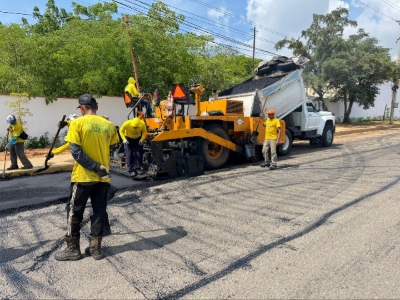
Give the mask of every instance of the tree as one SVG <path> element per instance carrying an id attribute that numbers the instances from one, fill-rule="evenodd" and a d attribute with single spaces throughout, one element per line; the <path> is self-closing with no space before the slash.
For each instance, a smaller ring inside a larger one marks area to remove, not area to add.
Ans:
<path id="1" fill-rule="evenodd" d="M 11 93 L 11 97 L 12 96 L 18 97 L 13 101 L 5 101 L 5 105 L 6 105 L 10 108 L 11 108 L 13 113 L 16 117 L 23 125 L 26 131 L 27 128 L 26 123 L 27 122 L 22 119 L 27 116 L 32 116 L 32 113 L 31 113 L 28 108 L 22 107 L 30 101 L 29 96 L 27 93 Z"/>
<path id="2" fill-rule="evenodd" d="M 366 109 L 374 105 L 376 96 L 379 91 L 378 85 L 389 79 L 392 67 L 389 50 L 378 45 L 378 40 L 370 37 L 363 29 L 360 29 L 357 34 L 350 36 L 347 40 L 341 39 L 337 39 L 331 46 L 332 51 L 331 57 L 322 64 L 323 80 L 336 92 L 332 101 L 343 101 L 345 110 L 343 122 L 350 123 L 350 116 L 354 102 Z"/>
<path id="3" fill-rule="evenodd" d="M 302 31 L 299 39 L 290 39 L 286 38 L 277 42 L 275 46 L 276 50 L 286 47 L 293 50 L 294 55 L 301 55 L 310 59 L 310 62 L 304 71 L 304 78 L 306 85 L 311 87 L 318 96 L 321 101 L 328 90 L 326 83 L 323 77 L 322 67 L 325 61 L 329 60 L 333 52 L 332 44 L 342 39 L 343 32 L 346 26 L 357 27 L 357 22 L 349 19 L 349 11 L 345 8 L 339 8 L 325 15 L 314 14 L 312 25 L 307 29 Z"/>

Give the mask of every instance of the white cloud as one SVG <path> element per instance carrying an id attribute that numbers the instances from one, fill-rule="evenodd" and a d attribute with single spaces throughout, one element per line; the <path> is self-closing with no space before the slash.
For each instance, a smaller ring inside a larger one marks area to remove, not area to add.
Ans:
<path id="1" fill-rule="evenodd" d="M 330 12 L 340 7 L 343 7 L 349 9 L 350 7 L 350 6 L 347 2 L 340 0 L 331 0 L 329 1 L 328 12 Z"/>

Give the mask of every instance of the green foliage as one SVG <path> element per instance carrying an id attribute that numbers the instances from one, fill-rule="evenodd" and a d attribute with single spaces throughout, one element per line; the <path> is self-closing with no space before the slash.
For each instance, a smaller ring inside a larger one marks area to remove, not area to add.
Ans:
<path id="1" fill-rule="evenodd" d="M 0 152 L 6 151 L 5 150 L 5 146 L 6 146 L 8 141 L 7 138 L 8 137 L 1 137 L 0 140 Z"/>
<path id="2" fill-rule="evenodd" d="M 37 149 L 49 147 L 51 144 L 51 143 L 48 137 L 48 132 L 46 132 L 46 133 L 38 138 L 36 137 L 29 138 L 27 139 L 29 140 L 25 141 L 25 148 L 28 149 Z"/>
<path id="3" fill-rule="evenodd" d="M 5 105 L 12 109 L 13 114 L 15 115 L 17 119 L 21 122 L 25 130 L 27 129 L 26 122 L 22 119 L 27 116 L 32 116 L 32 113 L 26 108 L 22 106 L 30 101 L 29 97 L 28 99 L 28 94 L 24 93 L 11 93 L 11 97 L 12 96 L 18 97 L 13 101 L 5 101 Z"/>
<path id="4" fill-rule="evenodd" d="M 115 18 L 118 5 L 114 2 L 104 2 L 86 6 L 72 2 L 73 13 L 68 13 L 62 8 L 57 7 L 54 0 L 48 0 L 44 15 L 35 7 L 32 12 L 37 20 L 36 24 L 31 25 L 24 19 L 22 25 L 0 26 L 0 93 L 27 92 L 31 97 L 46 96 L 46 102 L 50 103 L 60 97 L 76 97 L 86 92 L 101 95 L 117 96 L 122 94 L 128 78 L 133 76 L 132 63 L 129 50 L 133 49 L 137 67 L 140 87 L 159 87 L 160 97 L 165 97 L 173 83 L 182 82 L 186 84 L 195 76 L 201 76 L 206 87 L 205 97 L 210 94 L 212 89 L 222 90 L 240 82 L 252 75 L 252 59 L 240 55 L 231 49 L 214 46 L 212 36 L 199 36 L 193 33 L 182 34 L 179 30 L 184 17 L 169 9 L 167 5 L 159 1 L 153 3 L 147 15 L 128 15 L 130 36 L 128 35 L 124 18 Z"/>
<path id="5" fill-rule="evenodd" d="M 394 73 L 388 49 L 379 46 L 377 39 L 371 38 L 363 29 L 359 29 L 357 34 L 351 35 L 346 41 L 343 37 L 343 32 L 346 26 L 357 26 L 356 22 L 349 19 L 349 11 L 344 8 L 339 8 L 323 16 L 314 14 L 312 25 L 306 30 L 302 31 L 301 37 L 304 41 L 292 39 L 283 39 L 277 43 L 276 48 L 280 50 L 284 45 L 293 50 L 295 55 L 303 55 L 311 59 L 311 62 L 304 71 L 304 78 L 307 85 L 312 87 L 322 101 L 324 95 L 329 89 L 334 95 L 332 101 L 343 101 L 345 110 L 343 122 L 350 122 L 350 115 L 354 102 L 366 109 L 374 105 L 375 97 L 378 92 L 378 85 L 389 78 Z"/>

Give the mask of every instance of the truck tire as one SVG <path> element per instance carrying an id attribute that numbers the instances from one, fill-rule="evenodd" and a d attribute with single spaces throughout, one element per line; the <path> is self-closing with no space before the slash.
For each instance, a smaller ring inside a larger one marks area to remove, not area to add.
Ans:
<path id="1" fill-rule="evenodd" d="M 281 63 L 277 65 L 277 69 L 278 71 L 287 72 L 293 71 L 297 69 L 297 65 L 294 62 L 290 61 L 289 62 Z"/>
<path id="2" fill-rule="evenodd" d="M 277 153 L 279 156 L 283 156 L 289 154 L 290 151 L 292 147 L 292 143 L 293 141 L 292 136 L 289 130 L 287 128 L 285 131 L 286 139 L 285 137 L 285 142 L 283 145 L 279 145 L 277 148 Z"/>
<path id="3" fill-rule="evenodd" d="M 321 138 L 321 145 L 324 147 L 329 147 L 332 145 L 334 137 L 334 134 L 332 125 L 328 124 L 326 124 Z"/>
<path id="4" fill-rule="evenodd" d="M 229 159 L 230 153 L 229 149 L 209 141 L 205 139 L 201 139 L 199 146 L 199 154 L 203 159 L 204 164 L 205 168 L 210 169 L 214 169 L 219 168 L 225 165 Z M 220 137 L 225 139 L 230 140 L 230 138 L 227 132 L 221 125 L 217 124 L 210 124 L 203 129 L 210 132 Z"/>

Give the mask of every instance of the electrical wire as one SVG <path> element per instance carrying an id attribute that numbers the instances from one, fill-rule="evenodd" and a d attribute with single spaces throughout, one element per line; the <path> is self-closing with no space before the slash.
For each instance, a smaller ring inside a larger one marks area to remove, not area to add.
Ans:
<path id="1" fill-rule="evenodd" d="M 396 20 L 389 16 L 379 11 L 364 3 L 358 0 L 355 1 L 371 9 L 384 16 L 391 19 L 392 20 L 396 22 Z"/>
<path id="2" fill-rule="evenodd" d="M 215 7 L 209 4 L 203 2 L 199 0 L 189 0 L 191 1 L 199 4 L 214 10 L 222 13 L 231 17 L 236 18 L 242 21 L 257 27 L 260 28 L 261 28 L 274 34 L 279 35 L 286 38 L 287 36 L 284 34 L 276 31 L 272 29 L 266 27 L 260 24 L 257 24 L 246 19 L 242 17 L 221 9 Z"/>
<path id="3" fill-rule="evenodd" d="M 238 29 L 234 28 L 206 18 L 200 16 L 195 14 L 171 5 L 166 4 L 167 6 L 176 10 L 181 11 L 189 15 L 191 15 L 199 18 L 202 20 L 196 19 L 198 18 L 190 17 L 190 18 L 209 25 L 217 27 L 223 29 L 227 29 L 242 35 L 250 37 L 253 37 L 253 35 Z M 260 37 L 256 37 L 257 40 L 264 41 L 275 45 L 277 43 Z M 187 15 L 184 16 L 188 17 Z M 154 2 L 154 0 L 153 0 L 153 4 Z"/>
<path id="4" fill-rule="evenodd" d="M 230 42 L 236 44 L 246 47 L 251 48 L 252 50 L 252 46 L 229 37 L 223 35 L 201 27 L 200 26 L 188 21 L 184 21 L 181 23 L 192 28 L 210 35 L 215 36 L 222 39 Z M 278 55 L 278 54 L 265 50 L 257 48 L 255 49 L 259 51 L 260 52 L 262 52 L 266 54 L 273 55 Z M 135 8 L 124 3 L 118 2 L 120 1 L 112 0 L 115 2 L 130 8 L 135 9 Z M 137 4 L 135 4 L 129 0 L 124 0 L 127 2 L 133 4 L 138 7 L 140 7 L 144 9 L 148 9 L 147 8 Z M 152 5 L 150 5 L 139 0 L 134 0 L 141 3 L 148 7 Z"/>
<path id="5" fill-rule="evenodd" d="M 242 46 L 246 47 L 249 49 L 240 48 L 236 46 L 220 43 L 213 41 L 207 41 L 209 42 L 220 46 L 228 49 L 235 50 L 235 49 L 245 51 L 252 51 L 252 46 L 249 45 L 226 37 L 221 35 L 220 38 L 224 38 L 230 40 L 234 40 L 230 42 L 235 42 Z M 193 29 L 204 32 L 208 34 L 213 35 L 210 32 L 196 25 L 194 26 L 189 24 L 189 25 L 184 23 L 180 25 L 186 28 L 188 28 L 192 31 L 185 30 L 181 28 L 179 29 L 182 31 L 188 33 L 193 33 Z M 135 5 L 135 7 L 133 7 L 124 3 L 122 3 L 116 0 L 112 1 L 124 6 L 130 10 L 135 11 L 144 16 L 149 17 L 146 12 L 146 11 L 141 10 L 137 7 L 143 7 L 139 5 Z M 266 55 L 270 56 L 277 55 L 277 54 L 270 52 L 266 50 L 255 48 L 255 52 Z M 165 22 L 166 21 L 159 18 L 151 17 L 150 18 L 156 19 L 156 20 Z"/>
<path id="6" fill-rule="evenodd" d="M 391 7 L 400 12 L 400 9 L 397 7 L 392 3 L 386 0 L 382 0 L 382 1 Z"/>
<path id="7" fill-rule="evenodd" d="M 33 16 L 33 14 L 20 12 L 14 12 L 10 11 L 0 10 L 0 13 L 10 14 L 25 15 L 29 16 Z"/>

